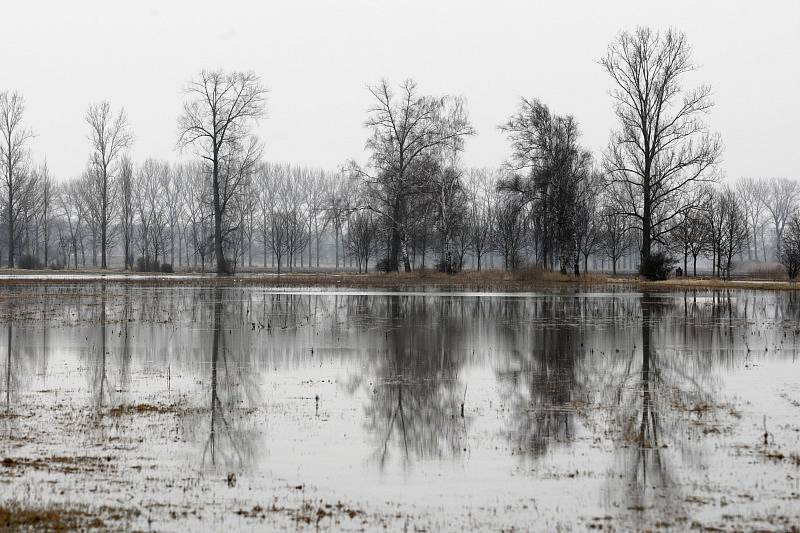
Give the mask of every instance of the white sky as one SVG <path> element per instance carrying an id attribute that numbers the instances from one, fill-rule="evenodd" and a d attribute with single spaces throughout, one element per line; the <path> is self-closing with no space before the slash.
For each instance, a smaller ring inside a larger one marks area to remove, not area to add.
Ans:
<path id="1" fill-rule="evenodd" d="M 582 125 L 584 145 L 599 154 L 615 124 L 608 94 L 609 80 L 597 62 L 618 30 L 642 25 L 686 31 L 700 69 L 693 81 L 711 83 L 716 103 L 710 122 L 722 135 L 726 148 L 722 169 L 727 176 L 799 176 L 800 168 L 797 127 L 800 121 L 800 2 L 670 1 L 507 2 L 503 1 L 412 1 L 392 2 L 335 0 L 314 2 L 158 1 L 99 2 L 19 0 L 3 7 L 0 37 L 0 90 L 19 90 L 27 99 L 26 124 L 38 133 L 31 146 L 38 161 L 45 157 L 57 179 L 77 175 L 85 166 L 89 150 L 84 113 L 88 103 L 104 99 L 127 110 L 136 138 L 133 155 L 138 162 L 148 156 L 175 159 L 176 122 L 185 82 L 202 68 L 254 70 L 269 88 L 268 117 L 258 126 L 268 159 L 335 169 L 350 157 L 364 162 L 365 118 L 371 97 L 365 87 L 384 76 L 394 83 L 411 76 L 427 94 L 463 94 L 478 135 L 468 141 L 464 158 L 466 165 L 495 166 L 508 156 L 508 145 L 496 127 L 515 110 L 519 96 L 538 97 L 557 112 L 573 114 Z"/>

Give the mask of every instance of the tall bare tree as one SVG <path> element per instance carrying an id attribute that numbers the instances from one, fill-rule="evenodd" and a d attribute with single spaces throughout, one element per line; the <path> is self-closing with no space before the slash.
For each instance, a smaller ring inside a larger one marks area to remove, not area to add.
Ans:
<path id="1" fill-rule="evenodd" d="M 712 107 L 710 87 L 704 85 L 694 90 L 686 91 L 681 84 L 685 75 L 696 68 L 691 58 L 691 49 L 683 33 L 670 30 L 663 33 L 640 27 L 632 32 L 621 32 L 600 62 L 615 83 L 611 93 L 620 128 L 612 134 L 605 156 L 605 166 L 611 181 L 621 193 L 618 204 L 623 206 L 623 213 L 634 220 L 641 233 L 641 251 L 642 265 L 648 264 L 652 245 L 673 229 L 683 213 L 697 207 L 698 199 L 693 190 L 703 182 L 714 180 L 713 168 L 720 158 L 722 146 L 718 135 L 710 133 L 702 118 Z"/>
<path id="2" fill-rule="evenodd" d="M 492 228 L 492 218 L 494 214 L 494 201 L 496 194 L 496 187 L 497 177 L 494 171 L 490 169 L 471 169 L 466 176 L 468 230 L 471 250 L 475 258 L 477 270 L 481 271 L 483 258 L 489 251 Z"/>
<path id="3" fill-rule="evenodd" d="M 110 242 L 109 227 L 109 222 L 112 216 L 112 208 L 111 195 L 113 190 L 111 183 L 119 159 L 123 151 L 131 146 L 133 139 L 124 109 L 120 109 L 118 113 L 114 113 L 109 102 L 103 101 L 89 106 L 85 115 L 85 119 L 90 128 L 88 138 L 92 146 L 90 161 L 95 168 L 95 172 L 99 182 L 98 190 L 100 209 L 99 218 L 101 249 L 101 268 L 107 268 L 107 249 Z"/>
<path id="4" fill-rule="evenodd" d="M 714 209 L 718 214 L 719 225 L 718 238 L 716 243 L 718 250 L 718 275 L 730 277 L 734 256 L 742 251 L 749 243 L 749 230 L 746 216 L 740 200 L 732 188 L 726 186 L 717 192 Z"/>
<path id="5" fill-rule="evenodd" d="M 758 236 L 764 224 L 764 216 L 765 200 L 768 194 L 768 189 L 765 181 L 761 179 L 745 178 L 736 181 L 736 188 L 737 194 L 741 201 L 748 223 L 751 236 L 752 247 L 748 247 L 748 258 L 754 258 L 758 261 Z M 767 261 L 766 256 L 763 261 Z"/>
<path id="6" fill-rule="evenodd" d="M 123 156 L 120 160 L 120 169 L 118 185 L 120 226 L 122 233 L 124 260 L 124 269 L 128 270 L 133 268 L 132 247 L 132 238 L 135 213 L 134 206 L 134 196 L 133 185 L 134 181 L 133 168 L 133 163 L 129 157 Z"/>
<path id="7" fill-rule="evenodd" d="M 630 229 L 624 216 L 618 214 L 614 208 L 606 205 L 601 212 L 601 249 L 606 257 L 610 259 L 612 266 L 612 274 L 617 275 L 617 265 L 619 261 L 629 250 L 632 245 L 632 241 L 629 232 Z"/>
<path id="8" fill-rule="evenodd" d="M 395 269 L 402 259 L 405 271 L 411 270 L 407 246 L 408 242 L 407 219 L 408 197 L 418 191 L 419 175 L 413 171 L 415 167 L 420 168 L 422 160 L 443 149 L 453 149 L 459 147 L 465 137 L 475 133 L 469 121 L 462 99 L 451 96 L 436 97 L 418 94 L 417 83 L 409 79 L 401 84 L 398 94 L 394 93 L 387 81 L 383 80 L 369 89 L 375 100 L 365 124 L 373 132 L 365 145 L 371 153 L 371 163 L 374 173 L 370 174 L 353 165 L 353 169 L 361 176 L 372 193 L 372 200 L 367 207 L 381 215 L 391 228 L 391 243 L 390 258 Z"/>
<path id="9" fill-rule="evenodd" d="M 264 115 L 266 92 L 260 78 L 252 72 L 235 72 L 209 71 L 203 70 L 194 80 L 190 81 L 185 90 L 188 100 L 184 103 L 183 111 L 178 120 L 178 147 L 195 146 L 198 155 L 210 166 L 214 215 L 214 246 L 218 273 L 227 273 L 229 269 L 224 257 L 223 240 L 223 221 L 226 205 L 226 191 L 232 195 L 234 187 L 225 187 L 225 170 L 231 166 L 224 163 L 236 153 L 254 145 L 251 131 L 255 123 Z"/>
<path id="10" fill-rule="evenodd" d="M 520 195 L 524 204 L 531 207 L 532 219 L 537 258 L 544 267 L 551 267 L 557 257 L 563 274 L 571 266 L 577 276 L 579 272 L 579 253 L 577 243 L 577 226 L 582 191 L 591 176 L 592 156 L 578 144 L 580 133 L 577 121 L 571 116 L 558 116 L 539 100 L 522 98 L 518 109 L 500 129 L 507 134 L 512 147 L 512 155 L 505 165 L 511 176 L 500 181 L 500 187 Z"/>
<path id="11" fill-rule="evenodd" d="M 775 247 L 775 253 L 778 260 L 781 256 L 781 249 L 785 225 L 797 209 L 797 202 L 800 197 L 800 184 L 796 181 L 785 178 L 772 178 L 767 183 L 767 191 L 763 201 L 765 207 L 768 212 L 772 222 L 776 238 Z"/>
<path id="12" fill-rule="evenodd" d="M 45 269 L 49 264 L 49 258 L 48 254 L 50 242 L 50 235 L 51 221 L 54 201 L 57 191 L 46 162 L 44 162 L 38 170 L 38 185 L 40 192 L 39 196 L 40 200 L 40 224 L 42 235 L 43 255 Z"/>
<path id="13" fill-rule="evenodd" d="M 33 132 L 22 125 L 25 108 L 24 97 L 17 93 L 0 92 L 0 168 L 2 172 L 3 200 L 6 216 L 8 243 L 8 266 L 13 269 L 16 250 L 15 245 L 17 234 L 17 229 L 15 225 L 20 213 L 20 207 L 24 201 L 24 196 L 30 188 L 32 182 L 28 166 L 29 162 L 28 141 L 34 136 Z"/>

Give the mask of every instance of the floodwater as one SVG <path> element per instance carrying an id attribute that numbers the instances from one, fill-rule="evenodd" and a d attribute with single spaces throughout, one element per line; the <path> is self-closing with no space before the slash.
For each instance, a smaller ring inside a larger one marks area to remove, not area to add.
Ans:
<path id="1" fill-rule="evenodd" d="M 603 287 L 594 292 L 558 291 L 522 294 L 279 291 L 250 287 L 144 287 L 118 283 L 58 284 L 6 287 L 0 293 L 0 369 L 2 397 L 0 420 L 0 505 L 8 511 L 53 510 L 71 527 L 123 530 L 399 530 L 403 531 L 729 530 L 797 531 L 800 514 L 800 292 L 698 291 L 647 294 Z"/>

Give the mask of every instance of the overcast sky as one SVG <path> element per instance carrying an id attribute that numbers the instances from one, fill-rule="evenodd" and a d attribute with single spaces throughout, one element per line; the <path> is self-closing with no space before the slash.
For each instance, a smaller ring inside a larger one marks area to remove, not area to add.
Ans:
<path id="1" fill-rule="evenodd" d="M 610 81 L 597 62 L 618 31 L 645 24 L 658 28 L 674 27 L 686 33 L 700 69 L 689 83 L 711 83 L 716 104 L 709 121 L 721 134 L 726 147 L 722 169 L 727 176 L 800 176 L 800 104 L 800 2 L 675 1 L 586 2 L 422 1 L 383 2 L 338 0 L 313 2 L 155 1 L 101 2 L 20 0 L 4 2 L 0 35 L 0 89 L 23 92 L 27 102 L 26 124 L 38 134 L 31 146 L 37 161 L 45 157 L 57 178 L 76 176 L 85 166 L 89 151 L 84 113 L 88 103 L 105 99 L 126 109 L 136 137 L 133 155 L 138 162 L 150 156 L 175 160 L 176 121 L 186 81 L 201 69 L 254 70 L 269 88 L 268 117 L 258 126 L 267 159 L 334 169 L 351 157 L 364 162 L 365 112 L 371 101 L 365 86 L 384 77 L 394 83 L 411 76 L 425 93 L 464 95 L 477 135 L 468 141 L 463 159 L 470 166 L 497 166 L 508 154 L 507 142 L 496 127 L 514 111 L 520 96 L 539 98 L 558 113 L 575 115 L 582 127 L 584 144 L 599 155 L 615 125 L 608 93 Z"/>

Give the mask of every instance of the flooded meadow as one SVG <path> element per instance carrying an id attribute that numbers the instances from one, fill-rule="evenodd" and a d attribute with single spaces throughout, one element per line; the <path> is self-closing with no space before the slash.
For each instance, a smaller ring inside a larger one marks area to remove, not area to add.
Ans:
<path id="1" fill-rule="evenodd" d="M 218 286 L 150 286 L 116 282 L 74 283 L 7 285 L 0 293 L 0 391 L 0 525 L 13 529 L 193 530 L 398 530 L 402 531 L 739 530 L 797 531 L 800 514 L 800 292 L 703 290 L 645 293 L 621 287 L 565 288 L 529 293 L 398 292 Z"/>

